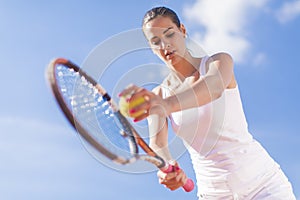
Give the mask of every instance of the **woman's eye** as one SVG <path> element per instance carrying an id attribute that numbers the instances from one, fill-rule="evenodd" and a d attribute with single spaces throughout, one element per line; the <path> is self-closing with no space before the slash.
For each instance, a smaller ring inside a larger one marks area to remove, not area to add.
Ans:
<path id="1" fill-rule="evenodd" d="M 159 45 L 160 44 L 160 40 L 156 40 L 158 41 L 152 41 L 152 45 Z"/>
<path id="2" fill-rule="evenodd" d="M 169 38 L 173 37 L 175 33 L 173 32 L 168 34 L 167 33 L 166 37 Z"/>

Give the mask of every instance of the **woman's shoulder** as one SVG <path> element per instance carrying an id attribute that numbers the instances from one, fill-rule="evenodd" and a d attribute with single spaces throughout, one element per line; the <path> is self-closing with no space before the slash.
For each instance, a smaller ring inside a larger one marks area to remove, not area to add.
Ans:
<path id="1" fill-rule="evenodd" d="M 230 81 L 228 83 L 226 87 L 228 89 L 234 88 L 237 86 L 237 82 L 235 78 L 234 69 L 233 71 L 234 65 L 233 60 L 230 54 L 223 52 L 219 52 L 221 53 L 217 53 L 212 56 L 211 55 L 210 63 L 218 62 L 220 64 L 216 65 L 218 66 L 218 70 L 221 71 L 221 75 L 222 73 L 224 78 L 226 74 L 227 77 L 230 77 Z M 209 66 L 213 66 L 215 65 L 211 65 Z M 207 68 L 209 68 L 208 66 Z"/>
<path id="2" fill-rule="evenodd" d="M 219 66 L 219 70 L 222 68 L 227 70 L 232 71 L 234 63 L 232 58 L 230 54 L 225 52 L 221 52 L 208 56 L 206 56 L 205 64 L 202 67 L 205 72 L 204 74 L 206 74 L 208 72 L 211 67 L 214 68 L 213 66 Z M 216 65 L 215 64 L 215 63 L 220 63 Z"/>
<path id="3" fill-rule="evenodd" d="M 233 62 L 232 56 L 228 53 L 226 52 L 219 52 L 214 54 L 210 56 L 209 57 L 208 62 L 212 62 L 220 60 L 223 61 L 228 61 Z"/>

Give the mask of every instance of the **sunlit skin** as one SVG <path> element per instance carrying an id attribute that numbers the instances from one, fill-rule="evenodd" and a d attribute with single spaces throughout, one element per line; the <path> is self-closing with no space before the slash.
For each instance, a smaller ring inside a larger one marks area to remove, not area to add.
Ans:
<path id="1" fill-rule="evenodd" d="M 233 66 L 231 57 L 225 53 L 216 54 L 212 56 L 207 65 L 207 72 L 205 77 L 200 78 L 200 74 L 197 69 L 201 62 L 201 58 L 192 57 L 186 47 L 185 39 L 187 34 L 183 23 L 178 28 L 169 17 L 159 16 L 143 25 L 143 30 L 146 37 L 153 52 L 183 81 L 188 77 L 192 77 L 192 81 L 191 88 L 184 91 L 173 96 L 163 99 L 161 93 L 160 87 L 155 88 L 152 92 L 134 85 L 130 85 L 120 93 L 120 96 L 133 94 L 128 101 L 133 101 L 138 98 L 143 97 L 147 100 L 143 103 L 133 108 L 128 112 L 133 113 L 139 112 L 143 110 L 142 114 L 133 119 L 137 121 L 147 118 L 151 124 L 149 127 L 150 141 L 150 146 L 161 156 L 166 160 L 173 160 L 168 149 L 168 128 L 167 117 L 173 112 L 204 105 L 220 97 L 225 88 L 232 88 L 236 86 L 233 70 Z M 183 186 L 187 182 L 187 177 L 183 171 L 181 170 L 175 172 L 167 173 L 160 171 L 157 173 L 160 183 L 164 185 L 171 190 L 175 190 Z M 179 165 L 176 161 L 173 165 Z"/>
<path id="2" fill-rule="evenodd" d="M 195 70 L 195 66 L 199 66 L 201 58 L 193 58 L 187 50 L 185 42 L 186 34 L 186 30 L 183 24 L 178 28 L 171 20 L 171 19 L 167 17 L 162 17 L 160 16 L 144 25 L 143 30 L 146 37 L 152 50 L 162 61 L 166 63 L 168 67 L 176 72 L 179 77 L 183 77 L 190 76 Z"/>

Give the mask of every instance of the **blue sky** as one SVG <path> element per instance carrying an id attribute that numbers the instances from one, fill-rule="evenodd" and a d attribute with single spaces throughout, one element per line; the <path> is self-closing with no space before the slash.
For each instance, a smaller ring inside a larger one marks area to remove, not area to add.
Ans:
<path id="1" fill-rule="evenodd" d="M 186 26 L 190 37 L 194 39 L 208 52 L 226 51 L 232 54 L 235 61 L 235 71 L 239 85 L 251 133 L 263 144 L 274 159 L 278 161 L 292 183 L 296 196 L 300 197 L 300 161 L 298 153 L 300 144 L 299 114 L 300 110 L 299 102 L 300 94 L 299 83 L 300 65 L 299 61 L 300 43 L 300 0 L 289 0 L 283 1 L 275 0 L 247 1 L 231 0 L 219 1 L 215 0 L 159 1 L 91 1 L 59 1 L 55 0 L 51 2 L 0 0 L 0 53 L 2 74 L 0 88 L 2 93 L 0 101 L 0 199 L 8 200 L 25 199 L 55 199 L 59 200 L 72 199 L 175 199 L 196 199 L 196 191 L 187 194 L 181 190 L 170 192 L 158 184 L 155 173 L 131 174 L 118 171 L 99 163 L 85 150 L 80 141 L 59 110 L 45 82 L 45 69 L 49 61 L 55 57 L 66 57 L 81 65 L 95 47 L 112 36 L 128 30 L 139 28 L 145 11 L 156 5 L 166 5 L 177 11 L 182 21 Z M 181 165 L 193 179 L 194 176 L 188 155 L 184 154 L 180 159 Z M 142 57 L 137 56 L 134 61 L 126 60 L 126 70 L 144 61 Z M 147 62 L 151 60 L 149 55 Z M 116 70 L 111 72 L 118 74 Z"/>

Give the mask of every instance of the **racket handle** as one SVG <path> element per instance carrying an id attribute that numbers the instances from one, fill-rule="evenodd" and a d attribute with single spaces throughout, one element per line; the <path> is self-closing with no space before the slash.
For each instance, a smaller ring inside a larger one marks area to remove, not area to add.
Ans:
<path id="1" fill-rule="evenodd" d="M 192 179 L 188 179 L 184 185 L 182 186 L 185 191 L 187 192 L 191 192 L 194 188 L 194 183 Z M 169 164 L 166 165 L 168 166 L 166 166 L 162 169 L 161 169 L 163 172 L 168 173 L 180 170 L 180 167 Z"/>

